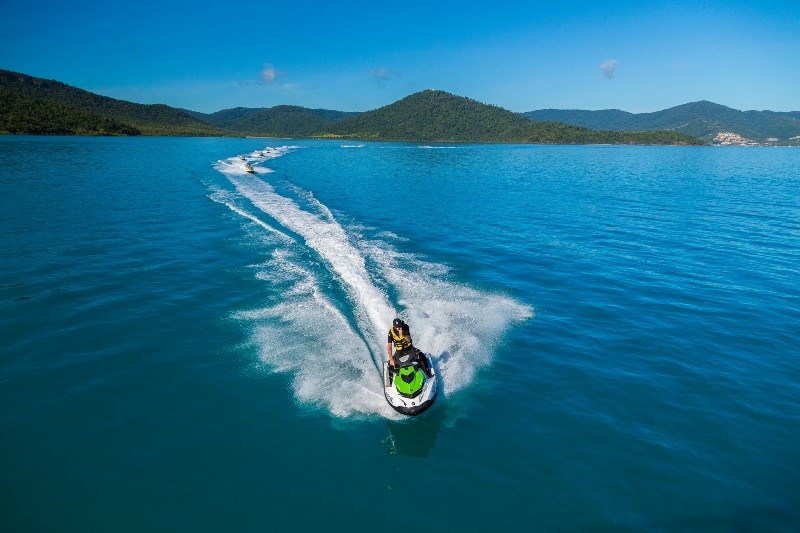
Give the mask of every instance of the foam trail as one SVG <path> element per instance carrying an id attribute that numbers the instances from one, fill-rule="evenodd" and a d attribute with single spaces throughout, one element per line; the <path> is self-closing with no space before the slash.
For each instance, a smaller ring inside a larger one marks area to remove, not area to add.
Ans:
<path id="1" fill-rule="evenodd" d="M 301 242 L 278 230 L 285 245 L 273 251 L 270 260 L 258 267 L 257 278 L 270 283 L 270 296 L 279 293 L 276 303 L 256 310 L 237 313 L 234 318 L 253 322 L 252 343 L 259 350 L 260 360 L 274 371 L 290 373 L 293 377 L 293 389 L 299 402 L 320 406 L 339 417 L 379 414 L 388 418 L 399 418 L 384 400 L 378 368 L 386 345 L 380 344 L 393 312 L 386 296 L 373 285 L 362 256 L 349 242 L 347 234 L 324 205 L 316 201 L 310 193 L 294 188 L 294 192 L 310 206 L 312 211 L 303 210 L 295 201 L 277 194 L 272 186 L 255 176 L 241 173 L 218 161 L 215 167 L 227 177 L 237 190 L 226 195 L 219 193 L 215 199 L 246 218 L 273 232 L 274 228 L 238 205 L 235 198 L 246 201 L 276 221 L 280 226 L 302 238 Z M 326 283 L 305 266 L 314 257 L 307 254 L 309 247 L 329 265 L 325 270 L 339 280 L 349 296 L 348 314 L 354 313 L 358 326 L 355 330 L 343 312 L 326 294 Z"/>
<path id="2" fill-rule="evenodd" d="M 348 417 L 356 414 L 367 415 L 386 412 L 387 406 L 382 394 L 381 383 L 372 366 L 369 350 L 350 325 L 347 319 L 320 289 L 321 283 L 311 271 L 301 266 L 290 250 L 278 249 L 257 276 L 275 286 L 285 287 L 278 303 L 270 307 L 237 313 L 234 318 L 250 321 L 255 324 L 251 339 L 265 365 L 278 372 L 291 373 L 293 380 L 293 390 L 301 403 L 321 406 L 337 417 Z"/>
<path id="3" fill-rule="evenodd" d="M 273 186 L 259 177 L 241 172 L 221 160 L 214 166 L 229 179 L 235 190 L 215 197 L 234 212 L 281 237 L 269 260 L 258 268 L 257 278 L 269 283 L 266 305 L 259 309 L 237 313 L 236 318 L 253 322 L 252 342 L 259 352 L 262 363 L 274 371 L 292 374 L 295 397 L 302 403 L 320 406 L 339 418 L 377 414 L 389 418 L 401 418 L 384 401 L 378 366 L 385 357 L 385 339 L 390 319 L 397 314 L 382 286 L 396 293 L 401 314 L 411 325 L 415 344 L 430 354 L 441 376 L 445 395 L 467 388 L 480 368 L 490 363 L 498 342 L 511 324 L 534 315 L 531 308 L 503 295 L 493 294 L 450 281 L 447 266 L 423 261 L 417 255 L 401 253 L 388 243 L 399 237 L 380 233 L 371 241 L 360 237 L 362 229 L 344 228 L 329 209 L 310 192 L 289 184 L 289 192 L 293 199 L 278 193 Z M 276 229 L 251 212 L 253 207 L 270 217 L 282 229 Z M 344 289 L 348 301 L 342 303 L 336 296 L 337 289 Z M 250 208 L 241 207 L 240 202 L 247 202 Z"/>
<path id="4" fill-rule="evenodd" d="M 349 239 L 343 228 L 333 218 L 331 213 L 324 207 L 322 216 L 303 210 L 292 200 L 277 194 L 270 184 L 257 179 L 241 180 L 233 176 L 229 177 L 239 192 L 252 201 L 254 205 L 268 214 L 282 225 L 303 237 L 306 244 L 314 250 L 331 265 L 332 269 L 346 286 L 356 308 L 357 319 L 367 322 L 362 324 L 367 338 L 379 338 L 381 333 L 387 326 L 387 318 L 395 314 L 386 296 L 375 287 L 365 265 L 364 257 L 350 244 Z M 317 201 L 315 205 L 322 206 Z"/>
<path id="5" fill-rule="evenodd" d="M 235 205 L 231 202 L 225 199 L 225 195 L 222 191 L 218 191 L 208 196 L 213 200 L 224 205 L 234 212 L 241 216 L 250 220 L 279 237 L 282 241 L 289 243 L 294 243 L 293 239 L 284 233 L 268 224 L 245 210 Z"/>
<path id="6" fill-rule="evenodd" d="M 533 317 L 533 309 L 504 295 L 487 293 L 447 280 L 448 269 L 442 265 L 424 262 L 418 257 L 400 253 L 383 241 L 363 241 L 360 245 L 366 254 L 373 258 L 381 268 L 383 277 L 396 289 L 405 320 L 412 326 L 414 344 L 431 354 L 433 362 L 443 378 L 445 393 L 453 393 L 466 387 L 472 382 L 477 371 L 490 363 L 498 341 L 511 324 Z"/>
<path id="7" fill-rule="evenodd" d="M 224 160 L 218 160 L 215 166 L 216 169 L 228 175 L 248 175 L 247 163 L 256 162 L 252 169 L 254 173 L 262 175 L 274 172 L 270 169 L 259 165 L 260 162 L 279 156 L 277 154 L 273 155 L 267 155 L 260 157 L 256 152 L 243 160 L 238 156 L 228 158 Z"/>

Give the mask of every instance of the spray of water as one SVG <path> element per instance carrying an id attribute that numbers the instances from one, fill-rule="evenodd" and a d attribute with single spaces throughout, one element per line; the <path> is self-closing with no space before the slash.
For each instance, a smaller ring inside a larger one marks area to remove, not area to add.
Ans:
<path id="1" fill-rule="evenodd" d="M 391 244 L 397 237 L 384 234 L 366 240 L 359 231 L 341 226 L 329 209 L 308 192 L 292 186 L 292 196 L 280 194 L 259 174 L 241 173 L 235 157 L 214 165 L 234 186 L 234 192 L 215 191 L 211 198 L 228 206 L 235 213 L 273 234 L 271 258 L 258 268 L 257 278 L 266 283 L 269 301 L 263 308 L 239 311 L 236 318 L 251 324 L 251 340 L 265 369 L 292 375 L 294 394 L 300 403 L 323 408 L 336 417 L 371 416 L 398 417 L 384 401 L 379 367 L 385 358 L 387 332 L 392 318 L 399 314 L 411 325 L 415 344 L 430 354 L 441 378 L 445 396 L 463 390 L 473 382 L 477 371 L 490 363 L 496 344 L 511 324 L 531 316 L 532 309 L 503 295 L 489 293 L 448 280 L 448 268 L 399 251 Z M 271 158 L 285 154 L 289 148 L 271 149 Z"/>

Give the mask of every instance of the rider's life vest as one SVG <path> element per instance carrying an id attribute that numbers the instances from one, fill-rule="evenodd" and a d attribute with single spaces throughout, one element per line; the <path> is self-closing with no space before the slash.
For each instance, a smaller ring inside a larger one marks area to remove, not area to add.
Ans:
<path id="1" fill-rule="evenodd" d="M 390 328 L 390 333 L 393 339 L 394 346 L 396 351 L 400 351 L 408 349 L 411 345 L 411 342 L 405 337 L 397 334 L 394 327 Z"/>

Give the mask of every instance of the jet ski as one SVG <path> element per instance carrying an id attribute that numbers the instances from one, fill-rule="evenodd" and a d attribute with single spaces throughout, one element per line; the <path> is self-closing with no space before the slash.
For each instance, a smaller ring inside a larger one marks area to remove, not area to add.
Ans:
<path id="1" fill-rule="evenodd" d="M 428 355 L 418 351 L 418 356 L 414 357 L 410 354 L 403 357 L 395 357 L 396 368 L 390 368 L 388 362 L 383 362 L 384 393 L 387 401 L 392 408 L 405 415 L 415 416 L 430 408 L 436 398 L 438 386 L 438 376 L 431 363 Z M 425 357 L 431 376 L 427 376 L 417 357 Z"/>
<path id="2" fill-rule="evenodd" d="M 254 169 L 252 165 L 249 163 L 247 163 L 246 167 L 246 171 L 249 173 L 254 173 Z"/>

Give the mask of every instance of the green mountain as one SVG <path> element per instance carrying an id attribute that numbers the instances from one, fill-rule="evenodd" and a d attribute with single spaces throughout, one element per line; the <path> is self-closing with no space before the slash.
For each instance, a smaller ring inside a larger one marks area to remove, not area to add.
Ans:
<path id="1" fill-rule="evenodd" d="M 523 113 L 532 121 L 555 121 L 588 128 L 621 131 L 666 130 L 680 132 L 702 139 L 707 142 L 712 140 L 719 132 L 732 132 L 755 141 L 764 142 L 771 138 L 778 138 L 780 143 L 791 144 L 790 138 L 800 135 L 800 112 L 746 111 L 740 111 L 707 101 L 699 101 L 656 112 L 635 114 L 617 110 L 588 111 L 547 109 Z"/>
<path id="2" fill-rule="evenodd" d="M 360 113 L 343 112 L 323 109 L 309 109 L 296 106 L 280 105 L 270 108 L 247 108 L 241 107 L 219 111 L 211 114 L 205 114 L 187 111 L 191 115 L 211 125 L 231 131 L 254 134 L 278 136 L 288 136 L 307 137 L 324 130 L 330 125 Z"/>
<path id="3" fill-rule="evenodd" d="M 367 139 L 410 141 L 486 142 L 521 141 L 529 122 L 522 116 L 495 106 L 486 105 L 470 99 L 435 90 L 426 90 L 411 95 L 392 104 L 345 120 L 328 129 L 329 134 Z"/>
<path id="4" fill-rule="evenodd" d="M 97 95 L 56 81 L 0 70 L 0 132 L 37 134 L 170 135 L 192 136 L 257 135 L 300 137 L 335 137 L 344 138 L 412 141 L 583 144 L 589 143 L 644 144 L 700 144 L 697 139 L 675 131 L 660 132 L 598 131 L 565 123 L 531 122 L 524 115 L 437 90 L 422 91 L 387 106 L 364 113 L 351 113 L 286 105 L 269 108 L 235 108 L 207 114 L 177 109 L 164 105 L 142 105 Z"/>
<path id="5" fill-rule="evenodd" d="M 0 131 L 19 133 L 53 133 L 41 126 L 50 122 L 60 125 L 59 133 L 70 134 L 94 133 L 132 135 L 138 134 L 151 135 L 163 135 L 204 136 L 225 134 L 224 132 L 177 109 L 161 104 L 147 105 L 133 103 L 102 96 L 52 80 L 48 80 L 0 69 L 0 89 L 3 93 L 0 115 Z M 97 130 L 90 127 L 93 122 L 97 122 L 99 116 L 109 120 L 110 130 Z M 13 108 L 9 105 L 12 98 L 13 94 Z M 24 109 L 26 113 L 20 113 L 19 109 Z"/>
<path id="6" fill-rule="evenodd" d="M 122 123 L 103 115 L 60 104 L 56 102 L 24 96 L 6 89 L 0 89 L 0 133 L 50 135 L 140 135 L 141 131 L 130 125 Z"/>
<path id="7" fill-rule="evenodd" d="M 600 143 L 650 144 L 701 144 L 696 139 L 674 132 L 624 132 L 594 131 L 573 125 L 550 123 L 533 123 L 524 116 L 496 106 L 484 104 L 471 99 L 436 90 L 426 90 L 411 95 L 390 105 L 352 117 L 330 127 L 322 136 L 383 140 L 408 141 L 530 143 L 573 144 Z"/>

